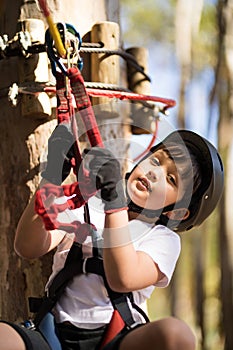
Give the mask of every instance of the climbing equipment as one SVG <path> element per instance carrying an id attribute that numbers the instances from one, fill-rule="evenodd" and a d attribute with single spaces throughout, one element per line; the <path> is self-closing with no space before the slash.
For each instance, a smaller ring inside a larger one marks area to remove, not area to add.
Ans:
<path id="1" fill-rule="evenodd" d="M 77 175 L 82 158 L 78 143 L 77 126 L 74 116 L 74 107 L 72 103 L 72 95 L 74 96 L 76 107 L 79 112 L 85 126 L 87 135 L 91 146 L 103 146 L 102 140 L 99 132 L 98 127 L 92 107 L 89 96 L 85 87 L 83 78 L 78 67 L 73 67 L 66 69 L 61 62 L 61 59 L 58 54 L 54 52 L 54 48 L 52 39 L 50 35 L 46 34 L 46 38 L 48 45 L 49 56 L 53 69 L 53 73 L 56 77 L 56 90 L 59 103 L 57 110 L 58 123 L 67 122 L 71 121 L 75 138 L 76 159 L 74 171 Z M 58 214 L 66 209 L 73 209 L 81 207 L 87 202 L 89 198 L 95 194 L 95 189 L 91 188 L 87 170 L 83 169 L 83 175 L 79 181 L 69 185 L 58 186 L 50 184 L 43 186 L 36 194 L 35 206 L 36 212 L 43 218 L 46 230 L 63 229 L 67 228 L 68 232 L 73 229 L 80 227 L 80 223 L 76 222 L 70 224 L 58 223 L 57 218 Z M 127 92 L 121 93 L 107 91 L 108 96 L 114 95 L 121 99 L 125 99 L 125 96 L 135 99 L 145 99 L 155 100 L 165 104 L 164 110 L 174 105 L 175 101 L 156 97 L 139 95 L 135 98 L 135 94 Z M 65 196 L 70 197 L 65 203 L 61 204 L 54 203 L 46 206 L 47 198 L 52 195 L 58 197 Z M 65 41 L 65 30 L 67 26 L 62 27 L 63 38 Z M 62 71 L 58 73 L 56 66 Z M 78 36 L 75 30 L 75 36 Z M 94 96 L 94 91 L 91 92 Z"/>
<path id="2" fill-rule="evenodd" d="M 111 320 L 108 326 L 103 340 L 102 347 L 105 345 L 119 333 L 123 328 L 128 331 L 133 329 L 140 324 L 134 321 L 128 302 L 141 314 L 145 322 L 149 322 L 147 315 L 134 302 L 132 293 L 119 293 L 112 290 L 108 284 L 105 276 L 102 258 L 95 255 L 93 251 L 93 257 L 87 258 L 83 258 L 82 251 L 82 245 L 76 242 L 74 242 L 67 256 L 65 264 L 62 270 L 60 270 L 53 280 L 44 298 L 29 298 L 29 304 L 31 312 L 37 312 L 34 322 L 35 327 L 39 328 L 42 321 L 52 309 L 64 291 L 65 287 L 72 278 L 81 274 L 93 273 L 102 277 L 114 310 Z"/>
<path id="3" fill-rule="evenodd" d="M 73 209 L 78 208 L 85 204 L 91 196 L 95 193 L 95 189 L 91 188 L 88 173 L 84 168 L 82 174 L 82 181 L 68 185 L 58 186 L 52 184 L 48 184 L 44 186 L 37 192 L 35 204 L 36 211 L 44 220 L 46 229 L 50 230 L 61 227 L 56 219 L 58 213 L 68 208 Z M 86 92 L 81 74 L 77 67 L 74 67 L 67 70 L 67 74 L 70 82 L 71 90 L 74 96 L 77 108 L 86 128 L 86 132 L 92 147 L 97 146 L 102 147 L 103 145 L 102 141 L 89 98 Z M 82 157 L 80 149 L 78 144 L 77 127 L 74 116 L 72 107 L 70 107 L 72 100 L 70 93 L 67 100 L 64 99 L 63 94 L 65 87 L 60 85 L 60 81 L 61 75 L 59 74 L 58 86 L 57 87 L 60 104 L 58 108 L 58 123 L 66 122 L 70 120 L 73 126 L 73 130 L 76 141 L 76 161 L 74 165 L 74 171 L 77 175 Z M 46 199 L 51 195 L 60 197 L 63 196 L 73 196 L 64 204 L 58 204 L 54 203 L 48 207 L 46 205 Z M 80 191 L 80 187 L 82 187 L 82 191 Z M 63 230 L 64 228 L 64 224 L 62 224 Z"/>
<path id="4" fill-rule="evenodd" d="M 71 67 L 67 69 L 61 64 L 59 56 L 54 53 L 54 49 L 51 37 L 47 33 L 46 38 L 48 44 L 49 56 L 53 69 L 53 73 L 56 78 L 56 87 L 58 104 L 57 113 L 58 124 L 65 123 L 71 123 L 73 133 L 75 140 L 75 157 L 73 166 L 74 172 L 77 176 L 82 159 L 80 148 L 78 141 L 78 131 L 75 115 L 75 111 L 72 100 L 72 96 L 74 96 L 76 107 L 84 124 L 89 141 L 92 147 L 96 146 L 103 147 L 103 143 L 101 137 L 89 97 L 86 91 L 83 78 L 78 67 Z M 91 187 L 87 170 L 82 168 L 82 178 L 81 182 L 76 182 L 70 185 L 58 186 L 52 184 L 48 184 L 42 187 L 36 194 L 35 206 L 36 212 L 43 218 L 46 230 L 61 229 L 67 229 L 69 232 L 80 228 L 80 223 L 76 222 L 66 225 L 57 221 L 58 214 L 66 209 L 74 209 L 83 206 L 94 193 L 95 195 L 95 189 Z M 53 204 L 46 207 L 46 201 L 51 194 L 57 197 L 65 196 L 70 197 L 65 204 Z M 57 71 L 58 66 L 62 72 Z M 80 190 L 80 185 L 82 188 L 82 194 Z"/>
<path id="5" fill-rule="evenodd" d="M 136 100 L 145 103 L 149 101 L 164 104 L 161 112 L 166 113 L 167 109 L 175 105 L 175 101 L 152 96 L 148 96 L 132 93 L 128 91 L 118 91 L 115 86 L 111 91 L 108 87 L 104 89 L 97 89 L 92 87 L 86 88 L 81 73 L 83 62 L 79 55 L 80 49 L 88 50 L 82 43 L 80 36 L 71 25 L 59 23 L 55 25 L 53 21 L 45 0 L 38 0 L 50 28 L 46 32 L 46 45 L 32 45 L 29 36 L 20 34 L 10 43 L 7 37 L 0 37 L 0 59 L 18 54 L 27 55 L 42 52 L 46 50 L 51 63 L 52 71 L 56 79 L 56 87 L 42 84 L 32 87 L 14 85 L 11 92 L 11 100 L 16 103 L 18 93 L 36 93 L 42 91 L 56 93 L 58 102 L 57 109 L 58 124 L 70 123 L 75 139 L 75 157 L 73 161 L 73 170 L 75 174 L 82 173 L 81 179 L 70 185 L 57 186 L 52 184 L 45 185 L 36 192 L 35 211 L 42 217 L 46 230 L 60 229 L 70 232 L 78 232 L 80 243 L 74 242 L 68 254 L 64 267 L 54 278 L 43 300 L 31 299 L 31 311 L 36 312 L 34 323 L 36 328 L 41 330 L 49 342 L 50 335 L 54 322 L 51 311 L 62 294 L 68 282 L 75 276 L 85 273 L 94 273 L 102 277 L 114 310 L 111 321 L 104 336 L 102 347 L 124 328 L 130 330 L 137 326 L 132 316 L 128 302 L 144 317 L 146 323 L 150 321 L 139 307 L 134 304 L 132 293 L 116 293 L 109 287 L 104 273 L 103 262 L 98 249 L 93 245 L 93 257 L 84 259 L 82 255 L 82 244 L 88 235 L 92 236 L 93 242 L 98 238 L 96 229 L 90 222 L 88 207 L 87 203 L 90 197 L 94 195 L 96 190 L 91 187 L 87 170 L 82 167 L 82 156 L 79 145 L 77 124 L 74 116 L 76 108 L 83 122 L 91 146 L 104 147 L 92 108 L 89 96 L 105 96 L 113 98 Z M 74 209 L 84 206 L 86 224 L 75 221 L 71 223 L 60 223 L 57 218 L 59 213 L 67 209 Z M 48 207 L 46 203 L 50 196 L 59 197 L 65 196 L 69 198 L 62 204 L 54 203 Z M 106 55 L 116 54 L 126 57 L 122 51 L 106 51 Z M 50 344 L 53 349 L 59 349 L 59 342 L 53 339 Z M 92 47 L 89 50 L 106 50 L 96 44 L 96 48 Z M 11 50 L 15 43 L 19 44 L 16 51 Z M 63 58 L 67 59 L 68 69 L 63 62 Z M 135 62 L 131 59 L 132 64 L 137 66 Z M 30 328 L 35 326 L 29 322 Z M 71 62 L 76 60 L 74 67 Z M 75 108 L 73 102 L 73 96 L 75 101 Z M 150 78 L 144 73 L 145 78 Z M 127 59 L 131 60 L 128 54 Z"/>
<path id="6" fill-rule="evenodd" d="M 82 42 L 81 36 L 71 24 L 56 23 L 56 26 L 61 38 L 62 45 L 66 47 L 66 53 L 65 57 L 68 60 L 68 65 L 70 65 L 70 59 L 73 63 L 75 58 L 76 58 L 75 62 L 80 71 L 81 71 L 83 67 L 83 63 L 82 59 L 79 54 Z M 56 66 L 58 66 L 64 75 L 67 75 L 66 66 L 61 62 L 64 57 L 59 55 L 59 51 L 57 51 L 54 47 L 56 43 L 48 28 L 45 35 L 45 39 L 47 46 L 47 51 L 51 64 L 52 73 L 56 76 Z"/>
<path id="7" fill-rule="evenodd" d="M 133 318 L 128 303 L 128 299 L 134 305 L 132 297 L 132 293 L 116 293 L 109 287 L 104 273 L 103 260 L 100 256 L 100 252 L 93 243 L 93 256 L 89 258 L 84 259 L 82 255 L 82 246 L 80 242 L 85 242 L 87 235 L 91 235 L 94 243 L 97 235 L 96 229 L 90 222 L 87 202 L 90 197 L 95 194 L 95 189 L 91 188 L 89 181 L 88 173 L 86 169 L 81 169 L 82 176 L 81 181 L 68 185 L 59 186 L 48 183 L 37 191 L 35 202 L 35 211 L 42 217 L 46 230 L 62 229 L 68 232 L 78 232 L 79 238 L 79 243 L 75 242 L 73 244 L 68 254 L 64 267 L 54 278 L 49 288 L 45 297 L 41 300 L 30 298 L 30 306 L 31 311 L 38 311 L 34 320 L 36 329 L 40 329 L 44 328 L 47 332 L 48 326 L 42 327 L 44 324 L 51 323 L 51 311 L 62 294 L 68 282 L 74 277 L 84 273 L 94 273 L 102 276 L 105 286 L 114 309 L 111 321 L 103 338 L 103 342 L 102 347 L 113 338 L 124 328 L 129 330 L 133 328 L 137 325 Z M 67 123 L 71 122 L 76 141 L 76 148 L 75 161 L 73 165 L 74 173 L 78 174 L 79 169 L 82 157 L 78 142 L 78 134 L 77 127 L 74 116 L 74 108 L 72 102 L 72 95 L 74 96 L 76 107 L 84 123 L 91 146 L 99 146 L 104 147 L 102 141 L 91 105 L 90 100 L 85 88 L 82 76 L 78 67 L 72 67 L 67 69 L 61 65 L 60 58 L 55 56 L 53 52 L 53 45 L 49 43 L 49 57 L 53 62 L 53 72 L 56 77 L 56 89 L 58 102 L 57 112 L 58 124 Z M 73 209 L 85 205 L 87 222 L 82 224 L 77 221 L 70 223 L 60 223 L 57 219 L 58 213 L 63 211 L 68 208 Z M 65 195 L 70 197 L 65 204 L 52 204 L 47 207 L 45 203 L 49 196 L 61 197 Z M 136 305 L 135 307 L 144 317 L 146 322 L 149 321 L 146 315 Z M 52 341 L 51 346 L 56 349 L 58 348 L 54 345 L 57 339 L 52 336 Z M 57 71 L 56 66 L 58 66 L 62 72 Z M 51 336 L 49 333 L 46 337 L 49 340 Z M 52 40 L 47 34 L 47 40 Z"/>
<path id="8" fill-rule="evenodd" d="M 190 149 L 197 159 L 201 169 L 202 179 L 202 183 L 192 196 L 189 206 L 190 214 L 186 220 L 180 222 L 178 226 L 179 231 L 190 230 L 193 226 L 198 226 L 209 216 L 216 206 L 222 195 L 224 182 L 224 171 L 222 162 L 217 150 L 208 140 L 191 131 L 185 130 L 179 130 L 179 136 L 186 145 L 187 149 Z M 164 142 L 177 140 L 177 134 L 174 132 L 167 137 Z"/>
<path id="9" fill-rule="evenodd" d="M 43 13 L 47 21 L 52 38 L 53 37 L 55 44 L 55 46 L 60 56 L 64 58 L 66 57 L 67 53 L 66 49 L 63 44 L 60 36 L 59 31 L 55 23 L 54 23 L 46 0 L 38 0 L 38 2 Z"/>
<path id="10" fill-rule="evenodd" d="M 58 60 L 56 63 L 64 74 L 66 70 L 63 63 L 63 57 L 69 57 L 70 53 L 70 48 L 65 45 L 64 35 L 73 35 L 71 43 L 78 45 L 78 49 L 72 51 L 76 53 L 89 53 L 95 54 L 102 53 L 104 58 L 113 55 L 117 55 L 121 57 L 138 72 L 143 75 L 145 80 L 152 81 L 143 68 L 138 63 L 134 56 L 122 49 L 112 50 L 105 48 L 103 43 L 83 43 L 79 35 L 71 24 L 55 24 L 45 0 L 37 1 L 45 17 L 49 27 L 47 35 L 53 40 L 47 40 L 45 44 L 35 42 L 31 42 L 30 33 L 26 31 L 21 31 L 10 41 L 7 35 L 0 36 L 0 60 L 9 57 L 17 55 L 27 57 L 36 53 L 46 52 L 53 55 L 52 66 L 52 70 L 54 70 L 54 61 Z M 153 144 L 157 136 L 157 129 L 159 114 L 162 113 L 167 115 L 168 109 L 175 106 L 175 101 L 171 99 L 162 98 L 154 96 L 138 94 L 118 86 L 111 86 L 111 84 L 96 83 L 88 82 L 86 88 L 89 96 L 116 98 L 122 100 L 136 101 L 142 105 L 141 112 L 143 117 L 145 109 L 150 110 L 153 124 L 155 126 L 151 132 L 152 138 L 146 150 Z M 47 84 L 33 83 L 25 83 L 18 86 L 15 82 L 10 88 L 4 88 L 0 89 L 0 96 L 7 96 L 15 107 L 19 94 L 36 94 L 43 91 L 49 93 L 56 93 L 55 87 Z M 83 62 L 79 55 L 77 67 L 81 70 Z M 52 42 L 57 50 L 50 50 L 50 44 Z M 144 154 L 140 154 L 134 161 L 138 160 Z"/>

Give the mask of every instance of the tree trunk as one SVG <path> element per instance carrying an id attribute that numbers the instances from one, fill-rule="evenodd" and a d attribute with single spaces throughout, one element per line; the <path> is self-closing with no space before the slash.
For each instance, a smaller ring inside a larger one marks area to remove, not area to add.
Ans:
<path id="1" fill-rule="evenodd" d="M 19 98 L 17 106 L 13 108 L 6 96 L 0 95 L 1 105 L 0 132 L 1 137 L 0 152 L 0 224 L 1 228 L 0 241 L 0 318 L 12 321 L 18 321 L 28 317 L 27 297 L 43 295 L 44 285 L 51 270 L 51 254 L 37 260 L 27 261 L 18 257 L 14 251 L 13 242 L 17 223 L 25 207 L 38 185 L 39 180 L 40 158 L 46 147 L 48 138 L 56 123 L 56 119 L 48 114 L 42 100 L 42 112 L 36 109 L 37 113 L 31 112 L 30 108 L 34 107 L 35 97 Z M 110 21 L 119 22 L 119 1 L 112 0 L 104 1 L 105 0 L 82 2 L 82 5 L 77 6 L 77 1 L 51 0 L 48 3 L 55 22 L 64 22 L 73 24 L 83 37 L 88 34 L 94 24 L 99 21 Z M 47 27 L 42 14 L 38 9 L 35 1 L 0 0 L 0 35 L 7 34 L 10 40 L 18 30 L 18 21 L 24 21 L 28 19 L 41 19 Z M 19 83 L 28 79 L 41 79 L 41 74 L 47 73 L 48 65 L 44 65 L 37 77 L 36 69 L 42 57 L 38 55 L 29 58 L 19 57 L 4 58 L 0 60 L 0 70 L 1 74 L 0 91 L 10 86 L 15 82 Z M 119 122 L 116 124 L 112 123 L 106 130 L 100 130 L 105 134 L 102 138 L 106 138 L 109 134 L 124 138 L 124 129 L 119 127 Z"/>
<path id="2" fill-rule="evenodd" d="M 232 21 L 232 0 L 225 1 L 219 0 L 217 5 L 218 39 L 218 48 L 214 87 L 213 88 L 210 101 L 213 103 L 216 97 L 218 102 L 219 110 L 219 120 L 218 131 L 219 149 L 224 162 L 225 181 L 224 192 L 219 205 L 219 222 L 217 230 L 218 234 L 221 278 L 220 281 L 220 293 L 222 310 L 220 332 L 225 341 L 224 350 L 229 350 L 233 348 L 233 336 L 232 332 L 233 312 L 233 260 L 232 249 L 233 245 L 232 234 L 232 195 L 231 197 L 232 183 L 231 179 L 232 177 L 231 168 L 232 156 L 231 152 L 232 146 L 233 124 L 232 118 L 233 114 L 232 94 L 233 88 L 233 69 L 232 56 L 233 50 Z"/>
<path id="3" fill-rule="evenodd" d="M 222 39 L 220 45 L 222 56 L 220 70 L 220 76 L 218 82 L 218 94 L 220 109 L 219 134 L 220 146 L 221 153 L 224 157 L 225 173 L 225 187 L 223 196 L 221 201 L 219 229 L 220 235 L 219 241 L 220 247 L 221 279 L 221 293 L 223 317 L 223 325 L 225 341 L 224 350 L 229 350 L 233 348 L 233 336 L 232 332 L 233 312 L 233 260 L 232 249 L 233 245 L 232 232 L 232 213 L 229 208 L 232 208 L 232 198 L 228 196 L 232 192 L 231 181 L 232 175 L 229 164 L 231 164 L 231 153 L 233 129 L 233 106 L 232 102 L 233 98 L 233 64 L 232 60 L 233 46 L 233 37 L 232 33 L 233 25 L 233 13 L 232 11 L 233 1 L 229 0 L 224 2 L 219 1 L 219 34 Z"/>

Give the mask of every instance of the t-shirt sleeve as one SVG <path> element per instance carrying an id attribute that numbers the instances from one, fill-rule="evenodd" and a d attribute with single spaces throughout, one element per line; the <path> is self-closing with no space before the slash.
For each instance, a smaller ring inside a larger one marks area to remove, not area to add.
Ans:
<path id="1" fill-rule="evenodd" d="M 164 275 L 164 276 L 160 281 L 155 284 L 156 287 L 165 287 L 169 284 L 173 274 L 178 258 L 180 254 L 181 247 L 180 238 L 177 234 L 166 227 L 161 225 L 159 225 L 152 228 L 148 236 L 139 243 L 137 250 L 142 251 L 148 254 L 154 261 L 158 266 L 160 270 Z"/>

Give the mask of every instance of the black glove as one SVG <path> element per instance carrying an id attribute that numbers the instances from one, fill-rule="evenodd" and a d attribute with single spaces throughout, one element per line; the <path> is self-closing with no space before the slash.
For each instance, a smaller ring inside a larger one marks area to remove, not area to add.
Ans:
<path id="1" fill-rule="evenodd" d="M 92 182 L 96 184 L 96 189 L 101 191 L 101 197 L 104 204 L 105 213 L 109 213 L 122 210 L 123 209 L 127 209 L 126 201 L 123 187 L 122 183 L 122 179 L 120 165 L 118 161 L 109 150 L 102 148 L 95 147 L 90 150 L 86 150 L 83 152 L 87 154 L 92 157 L 89 163 L 89 168 L 90 172 L 89 176 Z"/>
<path id="2" fill-rule="evenodd" d="M 73 148 L 74 139 L 72 134 L 70 130 L 70 126 L 67 124 L 59 124 L 54 130 L 50 137 L 48 141 L 48 149 L 47 164 L 46 168 L 42 173 L 42 177 L 52 183 L 56 185 L 60 185 L 66 178 L 69 174 L 72 166 L 71 164 L 71 160 L 74 156 Z"/>

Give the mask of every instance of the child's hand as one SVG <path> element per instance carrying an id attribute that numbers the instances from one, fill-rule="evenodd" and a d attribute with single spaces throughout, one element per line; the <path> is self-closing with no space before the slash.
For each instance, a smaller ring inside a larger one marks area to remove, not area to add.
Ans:
<path id="1" fill-rule="evenodd" d="M 101 197 L 104 203 L 106 213 L 109 213 L 127 208 L 126 203 L 122 182 L 122 179 L 120 165 L 118 161 L 110 151 L 104 148 L 95 147 L 88 151 L 88 150 L 83 151 L 91 157 L 91 159 L 89 163 L 90 177 L 93 182 L 96 186 L 97 190 L 101 190 Z"/>
<path id="2" fill-rule="evenodd" d="M 71 169 L 71 160 L 74 156 L 73 147 L 74 140 L 68 124 L 59 124 L 54 130 L 48 141 L 48 148 L 47 165 L 45 171 L 42 172 L 42 177 L 54 184 L 59 185 L 64 181 L 69 174 Z"/>

